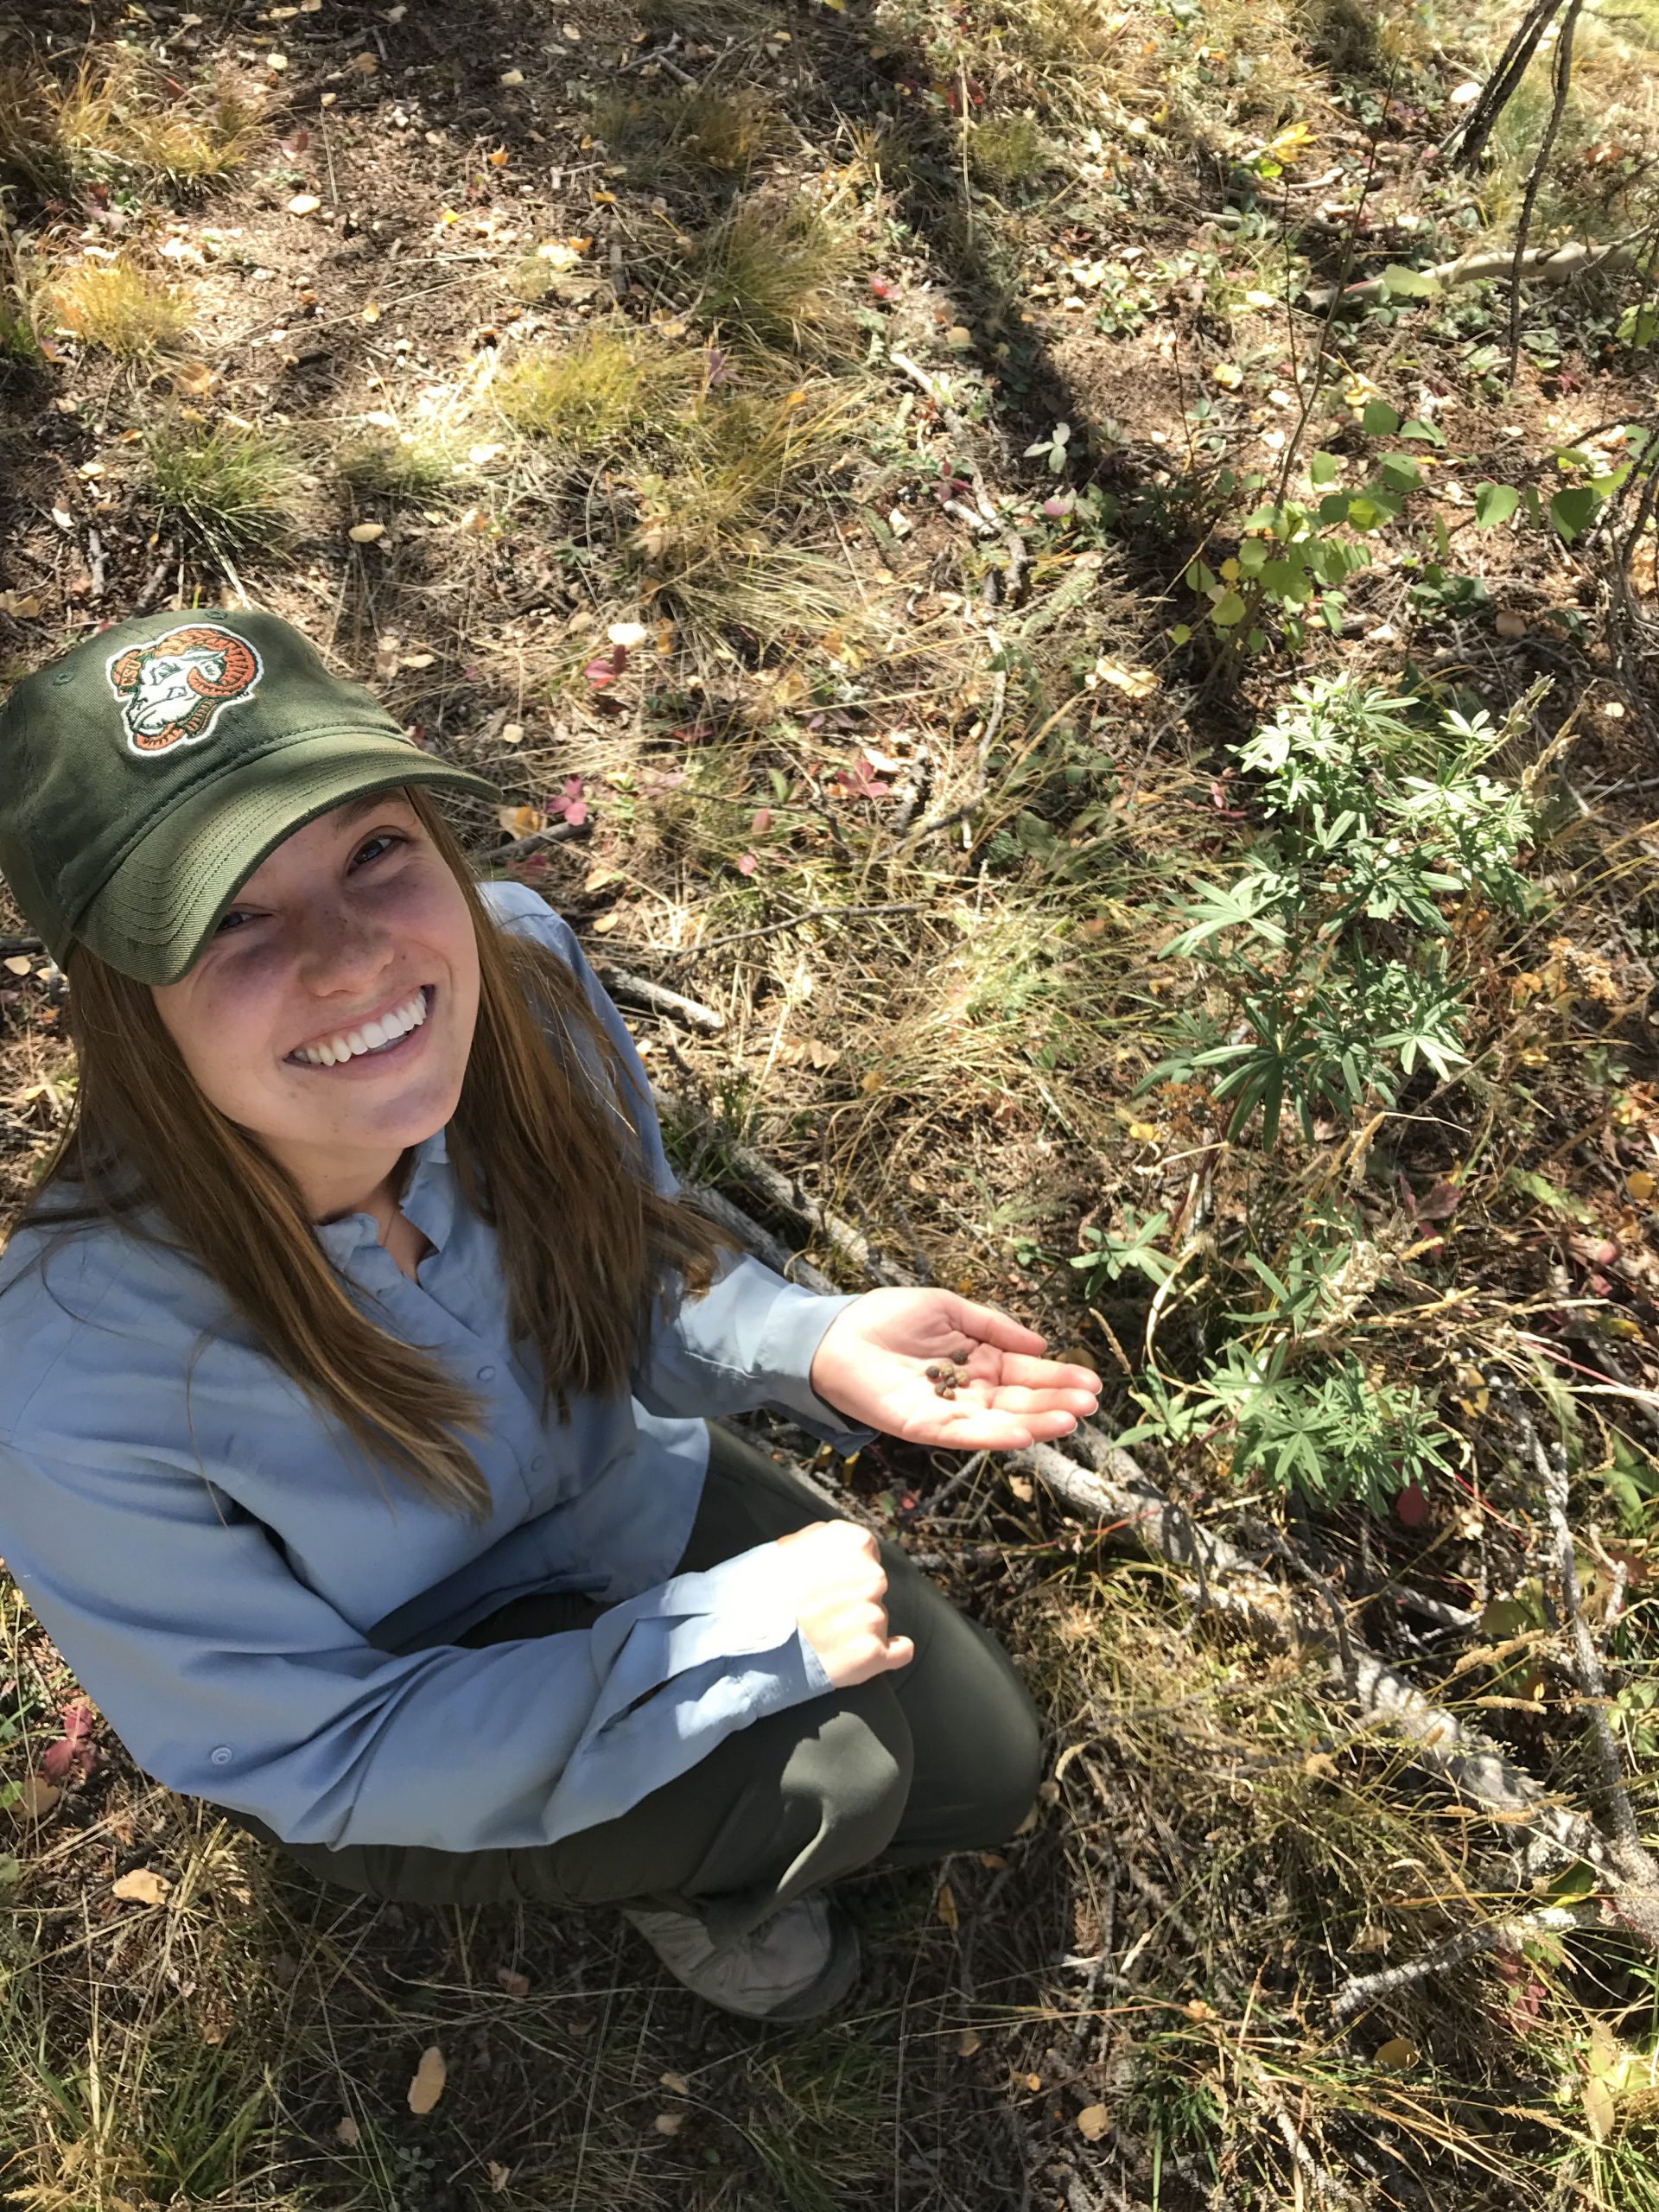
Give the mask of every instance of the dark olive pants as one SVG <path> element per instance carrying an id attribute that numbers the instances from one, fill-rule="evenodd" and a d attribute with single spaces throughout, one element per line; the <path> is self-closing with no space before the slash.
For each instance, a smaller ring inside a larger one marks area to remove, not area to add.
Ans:
<path id="1" fill-rule="evenodd" d="M 1040 1774 L 1037 1715 L 1009 1657 L 988 1633 L 966 1618 L 892 1545 L 883 1545 L 891 1631 L 913 1638 L 917 1655 L 907 1667 L 763 1719 L 728 1738 L 700 1763 L 615 1819 L 545 1846 L 455 1853 L 427 1847 L 289 1846 L 244 1815 L 229 1815 L 321 1878 L 377 1897 L 420 1904 L 586 1905 L 649 1903 L 698 1910 L 716 1942 L 734 1940 L 799 1896 L 861 1867 L 921 1864 L 957 1850 L 995 1847 L 1018 1828 L 1033 1802 Z M 679 1569 L 696 1571 L 834 1514 L 812 1491 L 734 1432 L 712 1422 L 710 1464 L 700 1509 Z M 599 1613 L 590 1599 L 557 1593 L 517 1599 L 462 1636 L 461 1643 L 479 1645 L 588 1627 Z"/>

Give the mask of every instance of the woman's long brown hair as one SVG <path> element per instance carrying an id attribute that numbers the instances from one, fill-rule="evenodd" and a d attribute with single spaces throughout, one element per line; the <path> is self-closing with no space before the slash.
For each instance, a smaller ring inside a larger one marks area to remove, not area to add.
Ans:
<path id="1" fill-rule="evenodd" d="M 175 1243 L 215 1281 L 268 1354 L 370 1457 L 439 1501 L 481 1522 L 491 1510 L 487 1484 L 462 1438 L 481 1428 L 480 1401 L 454 1375 L 383 1327 L 356 1301 L 321 1249 L 296 1184 L 252 1136 L 212 1106 L 195 1086 L 147 988 L 81 947 L 70 956 L 70 1023 L 79 1068 L 73 1117 L 28 1217 L 64 1233 L 91 1219 L 112 1219 L 145 1234 L 137 1215 L 154 1208 Z M 449 1154 L 464 1198 L 497 1230 L 512 1329 L 543 1376 L 543 1408 L 568 1419 L 569 1393 L 609 1394 L 625 1388 L 655 1302 L 674 1296 L 673 1274 L 690 1296 L 705 1292 L 729 1242 L 712 1223 L 650 1185 L 620 1057 L 567 964 L 556 954 L 502 931 L 483 904 L 467 861 L 427 795 L 413 785 L 404 793 L 464 892 L 476 934 L 480 976 L 479 1016 L 459 1105 L 449 1129 Z"/>

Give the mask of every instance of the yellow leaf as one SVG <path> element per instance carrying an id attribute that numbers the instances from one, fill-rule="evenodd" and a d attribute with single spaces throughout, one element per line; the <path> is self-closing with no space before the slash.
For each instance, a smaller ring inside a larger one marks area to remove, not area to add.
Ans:
<path id="1" fill-rule="evenodd" d="M 972 2056 L 980 2049 L 982 2039 L 978 2032 L 971 2028 L 964 2028 L 958 2037 L 957 2046 L 957 2054 L 964 2057 Z"/>
<path id="2" fill-rule="evenodd" d="M 147 1868 L 131 1870 L 115 1882 L 112 1887 L 112 1894 L 121 1900 L 155 1905 L 163 1903 L 172 1885 L 168 1879 Z"/>
<path id="3" fill-rule="evenodd" d="M 376 542 L 385 536 L 385 524 L 377 522 L 364 522 L 351 526 L 347 533 L 348 538 L 354 543 L 365 544 Z"/>
<path id="4" fill-rule="evenodd" d="M 382 310 L 377 303 L 372 302 L 365 304 L 360 312 L 359 320 L 365 325 L 375 325 L 381 318 Z"/>
<path id="5" fill-rule="evenodd" d="M 1240 387 L 1243 380 L 1243 370 L 1237 365 L 1229 361 L 1222 361 L 1212 365 L 1211 372 L 1213 379 L 1224 389 L 1234 390 Z"/>
<path id="6" fill-rule="evenodd" d="M 954 1930 L 959 1926 L 959 1914 L 953 1891 L 948 1883 L 940 1885 L 936 1908 L 938 1919 L 946 1927 Z"/>
<path id="7" fill-rule="evenodd" d="M 317 211 L 321 204 L 320 197 L 315 194 L 304 193 L 295 195 L 287 203 L 287 212 L 295 216 L 305 216 Z"/>
<path id="8" fill-rule="evenodd" d="M 1229 583 L 1235 582 L 1242 572 L 1238 560 L 1230 556 L 1221 563 L 1219 573 L 1223 580 Z"/>
<path id="9" fill-rule="evenodd" d="M 19 1802 L 26 1816 L 36 1819 L 44 1818 L 62 1795 L 60 1788 L 31 1773 L 24 1780 Z"/>
<path id="10" fill-rule="evenodd" d="M 1396 2037 L 1388 2040 L 1380 2047 L 1375 2056 L 1374 2064 L 1385 2070 L 1408 2071 L 1419 2063 L 1419 2052 L 1407 2038 Z"/>
<path id="11" fill-rule="evenodd" d="M 950 327 L 946 334 L 946 343 L 954 350 L 966 350 L 971 348 L 974 342 L 972 331 L 964 326 L 958 325 Z"/>
<path id="12" fill-rule="evenodd" d="M 861 1078 L 860 1086 L 861 1091 L 868 1095 L 875 1092 L 882 1086 L 883 1077 L 879 1071 L 870 1071 Z"/>
<path id="13" fill-rule="evenodd" d="M 1039 2093 L 1043 2088 L 1042 2076 L 1034 2071 L 1025 2075 L 1025 2084 L 1028 2090 L 1034 2094 Z"/>
<path id="14" fill-rule="evenodd" d="M 1656 1188 L 1656 1179 L 1652 1174 L 1643 1170 L 1637 1170 L 1627 1178 L 1626 1186 L 1629 1195 L 1638 1203 L 1646 1203 L 1653 1198 Z"/>
<path id="15" fill-rule="evenodd" d="M 409 2088 L 407 2101 L 410 2110 L 419 2116 L 428 2113 L 434 2108 L 442 2094 L 447 2079 L 447 2066 L 441 2049 L 435 2045 L 424 2050 Z"/>
<path id="16" fill-rule="evenodd" d="M 1128 665 L 1103 656 L 1096 664 L 1094 672 L 1098 680 L 1117 689 L 1130 699 L 1137 700 L 1148 696 L 1158 689 L 1159 678 L 1154 671 L 1141 666 Z"/>
<path id="17" fill-rule="evenodd" d="M 607 190 L 597 189 L 591 194 L 594 205 L 613 206 L 617 204 L 617 194 Z"/>
<path id="18" fill-rule="evenodd" d="M 26 956 L 13 956 L 6 959 L 3 963 L 7 971 L 16 976 L 26 976 L 31 973 L 33 965 L 31 958 Z"/>
<path id="19" fill-rule="evenodd" d="M 1157 1141 L 1160 1131 L 1154 1125 L 1139 1122 L 1129 1124 L 1128 1135 L 1132 1141 L 1141 1143 L 1150 1143 Z"/>
<path id="20" fill-rule="evenodd" d="M 620 910 L 612 910 L 594 917 L 589 926 L 597 934 L 604 935 L 613 932 L 620 925 L 623 917 Z"/>
<path id="21" fill-rule="evenodd" d="M 0 611 L 12 619 L 20 620 L 36 618 L 42 611 L 42 601 L 37 594 L 18 592 L 0 593 Z"/>
<path id="22" fill-rule="evenodd" d="M 515 836 L 531 836 L 546 826 L 545 817 L 537 809 L 529 806 L 505 807 L 498 809 L 497 817 L 499 827 Z"/>
<path id="23" fill-rule="evenodd" d="M 1008 1486 L 1013 1495 L 1021 1503 L 1030 1503 L 1034 1496 L 1034 1487 L 1031 1481 L 1025 1478 L 1011 1474 L 1008 1478 Z"/>
<path id="24" fill-rule="evenodd" d="M 497 80 L 504 88 L 515 89 L 525 83 L 524 73 L 521 70 L 514 68 L 501 73 Z"/>
<path id="25" fill-rule="evenodd" d="M 1084 2107 L 1077 2116 L 1077 2127 L 1086 2140 L 1092 2142 L 1101 2139 L 1107 2133 L 1110 2126 L 1109 2113 L 1105 2105 L 1097 2103 Z"/>
<path id="26" fill-rule="evenodd" d="M 1605 2082 L 1597 2077 L 1591 2077 L 1583 2083 L 1582 2096 L 1589 2131 L 1596 2142 L 1604 2143 L 1609 2139 L 1616 2123 L 1616 2111 L 1612 2096 Z"/>
<path id="27" fill-rule="evenodd" d="M 377 55 L 372 52 L 365 50 L 354 56 L 350 65 L 351 69 L 359 74 L 368 76 L 378 73 L 379 64 Z"/>

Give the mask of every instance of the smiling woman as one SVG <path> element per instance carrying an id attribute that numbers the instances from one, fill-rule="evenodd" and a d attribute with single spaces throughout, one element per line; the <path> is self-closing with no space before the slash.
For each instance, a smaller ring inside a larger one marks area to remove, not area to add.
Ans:
<path id="1" fill-rule="evenodd" d="M 491 788 L 410 746 L 370 693 L 335 677 L 286 623 L 253 612 L 142 619 L 99 636 L 17 687 L 0 715 L 0 868 L 68 976 L 79 1075 L 74 1122 L 0 1271 L 0 1549 L 39 1617 L 141 1765 L 346 1887 L 409 1901 L 620 1905 L 675 1975 L 726 2009 L 779 2020 L 817 2015 L 852 1986 L 858 1947 L 826 1885 L 845 1872 L 1001 1841 L 1027 1811 L 1040 1770 L 1035 1715 L 1009 1660 L 892 1548 L 843 1520 L 715 1418 L 771 1403 L 843 1452 L 883 1431 L 925 1443 L 1001 1450 L 1062 1433 L 1094 1407 L 1098 1382 L 1008 1317 L 940 1290 L 817 1297 L 740 1255 L 678 1196 L 632 1040 L 563 922 L 524 887 L 475 884 L 429 787 Z"/>

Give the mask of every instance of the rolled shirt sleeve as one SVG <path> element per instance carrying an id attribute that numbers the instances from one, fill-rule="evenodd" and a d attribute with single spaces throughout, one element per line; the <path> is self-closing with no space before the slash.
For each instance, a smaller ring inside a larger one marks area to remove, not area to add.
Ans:
<path id="1" fill-rule="evenodd" d="M 662 1585 L 607 1610 L 594 1629 L 474 1649 L 447 1644 L 399 1656 L 379 1650 L 292 1573 L 264 1526 L 188 1468 L 137 1453 L 119 1467 L 52 1440 L 0 1446 L 8 1566 L 44 1627 L 141 1768 L 167 1787 L 251 1814 L 292 1844 L 421 1846 L 456 1853 L 540 1846 L 613 1818 L 691 1767 L 738 1728 L 829 1690 L 829 1676 L 778 1592 L 769 1544 Z"/>
<path id="2" fill-rule="evenodd" d="M 855 1300 L 855 1294 L 823 1294 L 789 1283 L 760 1261 L 746 1255 L 728 1260 L 702 1297 L 686 1297 L 676 1284 L 665 1314 L 658 1305 L 634 1370 L 632 1392 L 647 1411 L 661 1414 L 718 1416 L 776 1405 L 811 1434 L 848 1456 L 871 1441 L 879 1432 L 854 1425 L 814 1391 L 809 1381 L 813 1356 L 832 1322 Z M 526 887 L 492 887 L 492 903 L 505 927 L 550 946 L 568 963 L 616 1049 L 629 1085 L 643 1154 L 640 1166 L 663 1196 L 677 1196 L 680 1187 L 666 1157 L 649 1082 L 626 1023 L 594 973 L 570 928 Z"/>

